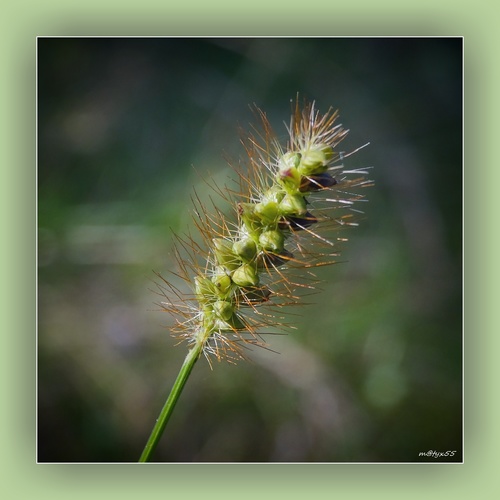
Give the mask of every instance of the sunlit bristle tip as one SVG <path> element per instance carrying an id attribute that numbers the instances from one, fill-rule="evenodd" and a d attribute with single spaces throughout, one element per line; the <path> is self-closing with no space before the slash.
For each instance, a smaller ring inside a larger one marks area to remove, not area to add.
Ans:
<path id="1" fill-rule="evenodd" d="M 211 197 L 212 206 L 209 210 L 195 193 L 192 198 L 194 209 L 193 221 L 199 236 L 176 236 L 177 243 L 174 251 L 178 266 L 170 281 L 162 279 L 159 288 L 162 297 L 161 308 L 176 318 L 172 333 L 182 341 L 202 345 L 205 358 L 225 359 L 232 362 L 245 358 L 246 349 L 253 346 L 269 348 L 260 335 L 293 328 L 282 316 L 283 308 L 299 305 L 304 294 L 314 292 L 318 279 L 310 270 L 338 262 L 342 243 L 347 241 L 343 231 L 357 225 L 361 211 L 357 205 L 364 199 L 359 191 L 374 184 L 367 177 L 369 168 L 344 168 L 344 159 L 351 155 L 337 149 L 348 132 L 337 122 L 338 112 L 331 109 L 322 116 L 313 103 L 300 104 L 298 98 L 293 107 L 286 145 L 279 142 L 265 113 L 254 107 L 261 124 L 241 139 L 248 159 L 233 167 L 237 177 L 237 189 L 208 183 L 221 200 L 232 203 L 234 214 L 229 216 L 221 211 Z"/>

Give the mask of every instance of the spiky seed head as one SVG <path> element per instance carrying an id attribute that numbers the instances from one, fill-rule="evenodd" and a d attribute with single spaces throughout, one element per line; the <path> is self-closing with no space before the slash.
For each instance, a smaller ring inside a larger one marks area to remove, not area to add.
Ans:
<path id="1" fill-rule="evenodd" d="M 292 115 L 286 148 L 279 144 L 264 113 L 257 109 L 263 125 L 263 133 L 243 141 L 249 160 L 247 171 L 236 168 L 240 181 L 240 192 L 214 185 L 214 190 L 237 208 L 237 221 L 231 221 L 216 207 L 212 215 L 195 196 L 195 222 L 202 235 L 206 249 L 190 237 L 177 239 L 188 255 L 187 259 L 177 254 L 180 271 L 175 275 L 190 284 L 194 275 L 193 291 L 188 295 L 166 281 L 163 308 L 177 319 L 173 330 L 179 337 L 191 343 L 203 342 L 205 356 L 214 355 L 218 358 L 241 359 L 243 344 L 264 345 L 259 334 L 263 326 L 285 327 L 281 315 L 276 314 L 277 306 L 299 304 L 300 289 L 311 290 L 317 281 L 309 268 L 334 263 L 338 254 L 337 243 L 348 240 L 332 232 L 356 225 L 352 218 L 358 210 L 350 207 L 362 197 L 355 188 L 371 186 L 372 182 L 365 179 L 366 169 L 344 170 L 337 147 L 348 132 L 336 123 L 338 113 L 330 110 L 324 115 L 319 114 L 313 103 L 300 106 L 298 100 Z M 264 284 L 260 284 L 260 272 L 264 283 L 272 283 L 273 292 Z M 179 302 L 172 302 L 167 293 L 178 298 Z"/>

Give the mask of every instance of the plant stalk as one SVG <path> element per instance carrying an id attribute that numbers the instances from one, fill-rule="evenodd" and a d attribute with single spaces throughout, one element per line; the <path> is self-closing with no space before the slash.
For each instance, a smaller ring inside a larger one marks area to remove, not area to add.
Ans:
<path id="1" fill-rule="evenodd" d="M 167 423 L 180 396 L 186 382 L 195 364 L 199 357 L 202 350 L 203 343 L 198 341 L 192 349 L 188 353 L 181 368 L 168 397 L 163 407 L 139 460 L 139 462 L 149 462 L 154 451 L 161 437 Z"/>

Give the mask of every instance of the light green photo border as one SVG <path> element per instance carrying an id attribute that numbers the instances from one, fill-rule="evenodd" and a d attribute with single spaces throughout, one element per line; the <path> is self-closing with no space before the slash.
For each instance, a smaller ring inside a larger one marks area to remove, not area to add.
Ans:
<path id="1" fill-rule="evenodd" d="M 340 2 L 234 2 L 167 2 L 155 0 L 136 3 L 89 1 L 78 3 L 48 0 L 44 2 L 8 0 L 2 9 L 1 140 L 2 265 L 2 383 L 1 440 L 2 446 L 1 487 L 5 498 L 68 499 L 137 499 L 146 497 L 183 498 L 207 497 L 226 498 L 389 498 L 488 498 L 498 487 L 498 437 L 499 405 L 497 395 L 499 336 L 494 334 L 495 266 L 498 244 L 495 237 L 497 222 L 492 201 L 498 175 L 492 164 L 498 123 L 498 21 L 493 2 L 479 2 L 461 7 L 450 0 L 406 4 L 392 0 Z M 66 36 L 101 35 L 139 35 L 318 36 L 463 36 L 465 77 L 464 247 L 465 425 L 464 464 L 372 465 L 50 465 L 36 464 L 36 120 L 36 36 Z"/>

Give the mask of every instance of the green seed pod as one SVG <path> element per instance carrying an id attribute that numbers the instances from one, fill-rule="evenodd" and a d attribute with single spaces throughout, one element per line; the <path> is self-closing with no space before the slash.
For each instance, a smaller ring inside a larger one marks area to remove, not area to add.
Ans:
<path id="1" fill-rule="evenodd" d="M 281 185 L 286 192 L 290 193 L 294 193 L 298 191 L 300 184 L 301 175 L 298 169 L 294 168 L 291 168 L 284 171 L 278 171 L 276 178 L 277 182 Z"/>
<path id="2" fill-rule="evenodd" d="M 285 193 L 282 187 L 278 185 L 275 184 L 265 192 L 264 196 L 262 198 L 262 202 L 264 203 L 271 202 L 269 201 L 275 202 L 279 204 L 285 195 Z"/>
<path id="3" fill-rule="evenodd" d="M 201 303 L 206 303 L 213 299 L 217 294 L 217 289 L 210 279 L 203 277 L 199 276 L 194 278 L 195 284 L 195 292 L 197 300 Z"/>
<path id="4" fill-rule="evenodd" d="M 231 303 L 227 301 L 219 300 L 214 303 L 213 308 L 216 315 L 222 320 L 227 321 L 231 318 L 234 312 L 234 307 Z"/>
<path id="5" fill-rule="evenodd" d="M 276 201 L 264 201 L 255 205 L 255 213 L 261 220 L 264 225 L 273 224 L 277 219 L 279 215 L 278 204 Z"/>
<path id="6" fill-rule="evenodd" d="M 286 170 L 290 168 L 296 168 L 299 166 L 301 159 L 301 153 L 289 151 L 282 156 L 279 161 L 279 165 L 278 166 L 280 171 Z"/>
<path id="7" fill-rule="evenodd" d="M 240 259 L 233 253 L 232 248 L 232 244 L 230 241 L 220 238 L 213 238 L 214 248 L 214 253 L 218 264 L 226 268 L 231 271 L 237 268 L 241 263 Z"/>
<path id="8" fill-rule="evenodd" d="M 240 202 L 238 204 L 238 211 L 241 216 L 249 218 L 254 218 L 254 204 L 250 203 Z"/>
<path id="9" fill-rule="evenodd" d="M 259 229 L 262 225 L 261 219 L 255 212 L 255 205 L 251 203 L 240 202 L 238 205 L 238 212 L 243 222 L 249 231 L 254 231 Z"/>
<path id="10" fill-rule="evenodd" d="M 277 181 L 284 187 L 286 191 L 291 193 L 296 192 L 300 184 L 301 175 L 298 169 L 300 164 L 301 158 L 300 153 L 288 152 L 279 160 L 277 177 Z"/>
<path id="11" fill-rule="evenodd" d="M 280 204 L 279 208 L 282 216 L 301 216 L 307 213 L 307 208 L 305 199 L 304 195 L 296 194 L 287 194 L 283 199 Z"/>
<path id="12" fill-rule="evenodd" d="M 285 239 L 283 233 L 279 230 L 270 230 L 262 232 L 259 238 L 259 242 L 263 249 L 267 251 L 280 253 L 283 249 Z"/>
<path id="13" fill-rule="evenodd" d="M 211 279 L 216 288 L 218 292 L 218 297 L 225 297 L 229 293 L 231 286 L 231 278 L 224 272 L 216 275 Z"/>
<path id="14" fill-rule="evenodd" d="M 232 277 L 233 282 L 240 286 L 256 286 L 259 282 L 259 278 L 255 266 L 247 263 L 242 265 L 237 269 L 233 272 Z"/>
<path id="15" fill-rule="evenodd" d="M 298 170 L 302 175 L 312 175 L 326 172 L 329 162 L 333 159 L 334 155 L 333 149 L 329 146 L 325 144 L 320 144 L 314 146 L 303 152 L 303 153 Z"/>
<path id="16" fill-rule="evenodd" d="M 243 260 L 247 262 L 253 260 L 257 252 L 257 247 L 255 242 L 251 238 L 247 238 L 235 242 L 233 245 L 233 252 L 239 256 Z"/>

